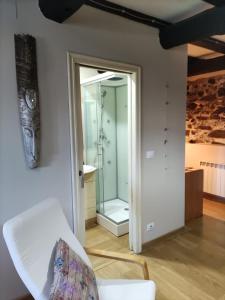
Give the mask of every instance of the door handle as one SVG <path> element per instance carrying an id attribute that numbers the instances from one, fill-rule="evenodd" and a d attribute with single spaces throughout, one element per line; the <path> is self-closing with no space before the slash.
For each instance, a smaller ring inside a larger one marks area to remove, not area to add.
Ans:
<path id="1" fill-rule="evenodd" d="M 79 170 L 80 184 L 82 189 L 83 187 L 84 189 L 84 175 L 83 171 Z"/>

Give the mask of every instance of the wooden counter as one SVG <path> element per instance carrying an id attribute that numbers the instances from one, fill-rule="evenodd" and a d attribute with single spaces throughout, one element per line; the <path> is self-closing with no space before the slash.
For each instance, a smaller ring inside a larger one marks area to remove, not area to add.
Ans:
<path id="1" fill-rule="evenodd" d="M 203 170 L 201 169 L 187 169 L 185 172 L 185 222 L 187 222 L 191 220 L 202 216 L 203 214 Z"/>

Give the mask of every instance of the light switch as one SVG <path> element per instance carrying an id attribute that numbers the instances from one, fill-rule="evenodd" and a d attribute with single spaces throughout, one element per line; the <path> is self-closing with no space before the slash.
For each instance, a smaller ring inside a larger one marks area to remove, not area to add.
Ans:
<path id="1" fill-rule="evenodd" d="M 155 155 L 155 151 L 153 150 L 150 150 L 146 151 L 145 155 L 146 159 L 152 159 Z"/>

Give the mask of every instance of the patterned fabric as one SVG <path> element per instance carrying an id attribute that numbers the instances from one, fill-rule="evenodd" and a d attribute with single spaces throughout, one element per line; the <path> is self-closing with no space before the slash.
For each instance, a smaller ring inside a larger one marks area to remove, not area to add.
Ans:
<path id="1" fill-rule="evenodd" d="M 96 281 L 94 273 L 90 267 L 70 248 L 66 242 L 60 239 L 57 244 L 54 265 L 54 279 L 51 291 L 50 300 L 99 300 Z"/>

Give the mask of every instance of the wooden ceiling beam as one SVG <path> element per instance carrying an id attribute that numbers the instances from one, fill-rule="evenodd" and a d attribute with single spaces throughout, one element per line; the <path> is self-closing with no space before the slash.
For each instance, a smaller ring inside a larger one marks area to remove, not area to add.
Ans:
<path id="1" fill-rule="evenodd" d="M 148 15 L 142 14 L 136 11 L 132 10 L 129 9 L 123 6 L 115 4 L 109 1 L 103 0 L 86 0 L 85 4 L 86 4 L 95 8 L 103 10 L 113 14 L 119 15 L 140 23 L 142 23 L 149 26 L 159 28 L 157 29 L 165 28 L 166 26 L 173 25 L 170 23 L 162 20 Z M 209 37 L 199 41 L 193 42 L 192 44 L 206 48 L 212 50 L 216 52 L 224 53 L 225 55 L 225 43 Z M 220 0 L 208 0 L 211 1 L 217 1 L 219 2 Z M 222 0 L 224 2 L 225 4 L 225 0 Z"/>
<path id="2" fill-rule="evenodd" d="M 155 17 L 141 13 L 135 10 L 130 9 L 121 5 L 108 1 L 104 0 L 85 0 L 85 4 L 98 9 L 111 13 L 115 15 L 118 15 L 131 20 L 150 26 L 156 28 L 160 29 L 170 24 L 170 23 L 167 22 Z"/>
<path id="3" fill-rule="evenodd" d="M 181 45 L 198 41 L 209 37 L 215 35 L 220 35 L 225 34 L 225 5 L 220 7 L 215 7 L 193 16 L 189 18 L 174 24 L 167 26 L 163 27 L 160 31 L 159 35 L 161 44 L 164 49 L 169 49 Z"/>
<path id="4" fill-rule="evenodd" d="M 85 0 L 39 0 L 39 7 L 41 11 L 45 17 L 59 23 L 63 23 L 66 19 L 73 15 L 85 2 Z"/>
<path id="5" fill-rule="evenodd" d="M 188 76 L 192 76 L 209 73 L 218 71 L 225 70 L 225 55 L 216 58 L 210 59 L 202 59 L 193 57 L 189 57 L 188 60 Z"/>
<path id="6" fill-rule="evenodd" d="M 216 52 L 225 54 L 225 42 L 218 40 L 214 38 L 205 38 L 207 39 L 198 40 L 200 41 L 192 42 L 191 44 L 208 49 L 213 51 Z"/>
<path id="7" fill-rule="evenodd" d="M 67 18 L 74 14 L 83 4 L 85 4 L 104 11 L 121 16 L 140 23 L 153 27 L 160 29 L 171 27 L 177 24 L 172 24 L 155 17 L 147 15 L 125 7 L 105 0 L 43 0 L 39 0 L 39 6 L 41 10 L 45 17 L 60 23 L 64 22 Z M 196 45 L 218 52 L 225 53 L 225 43 L 208 37 L 199 41 L 190 42 Z M 220 0 L 213 0 L 218 1 Z M 208 1 L 214 1 L 210 0 Z"/>

